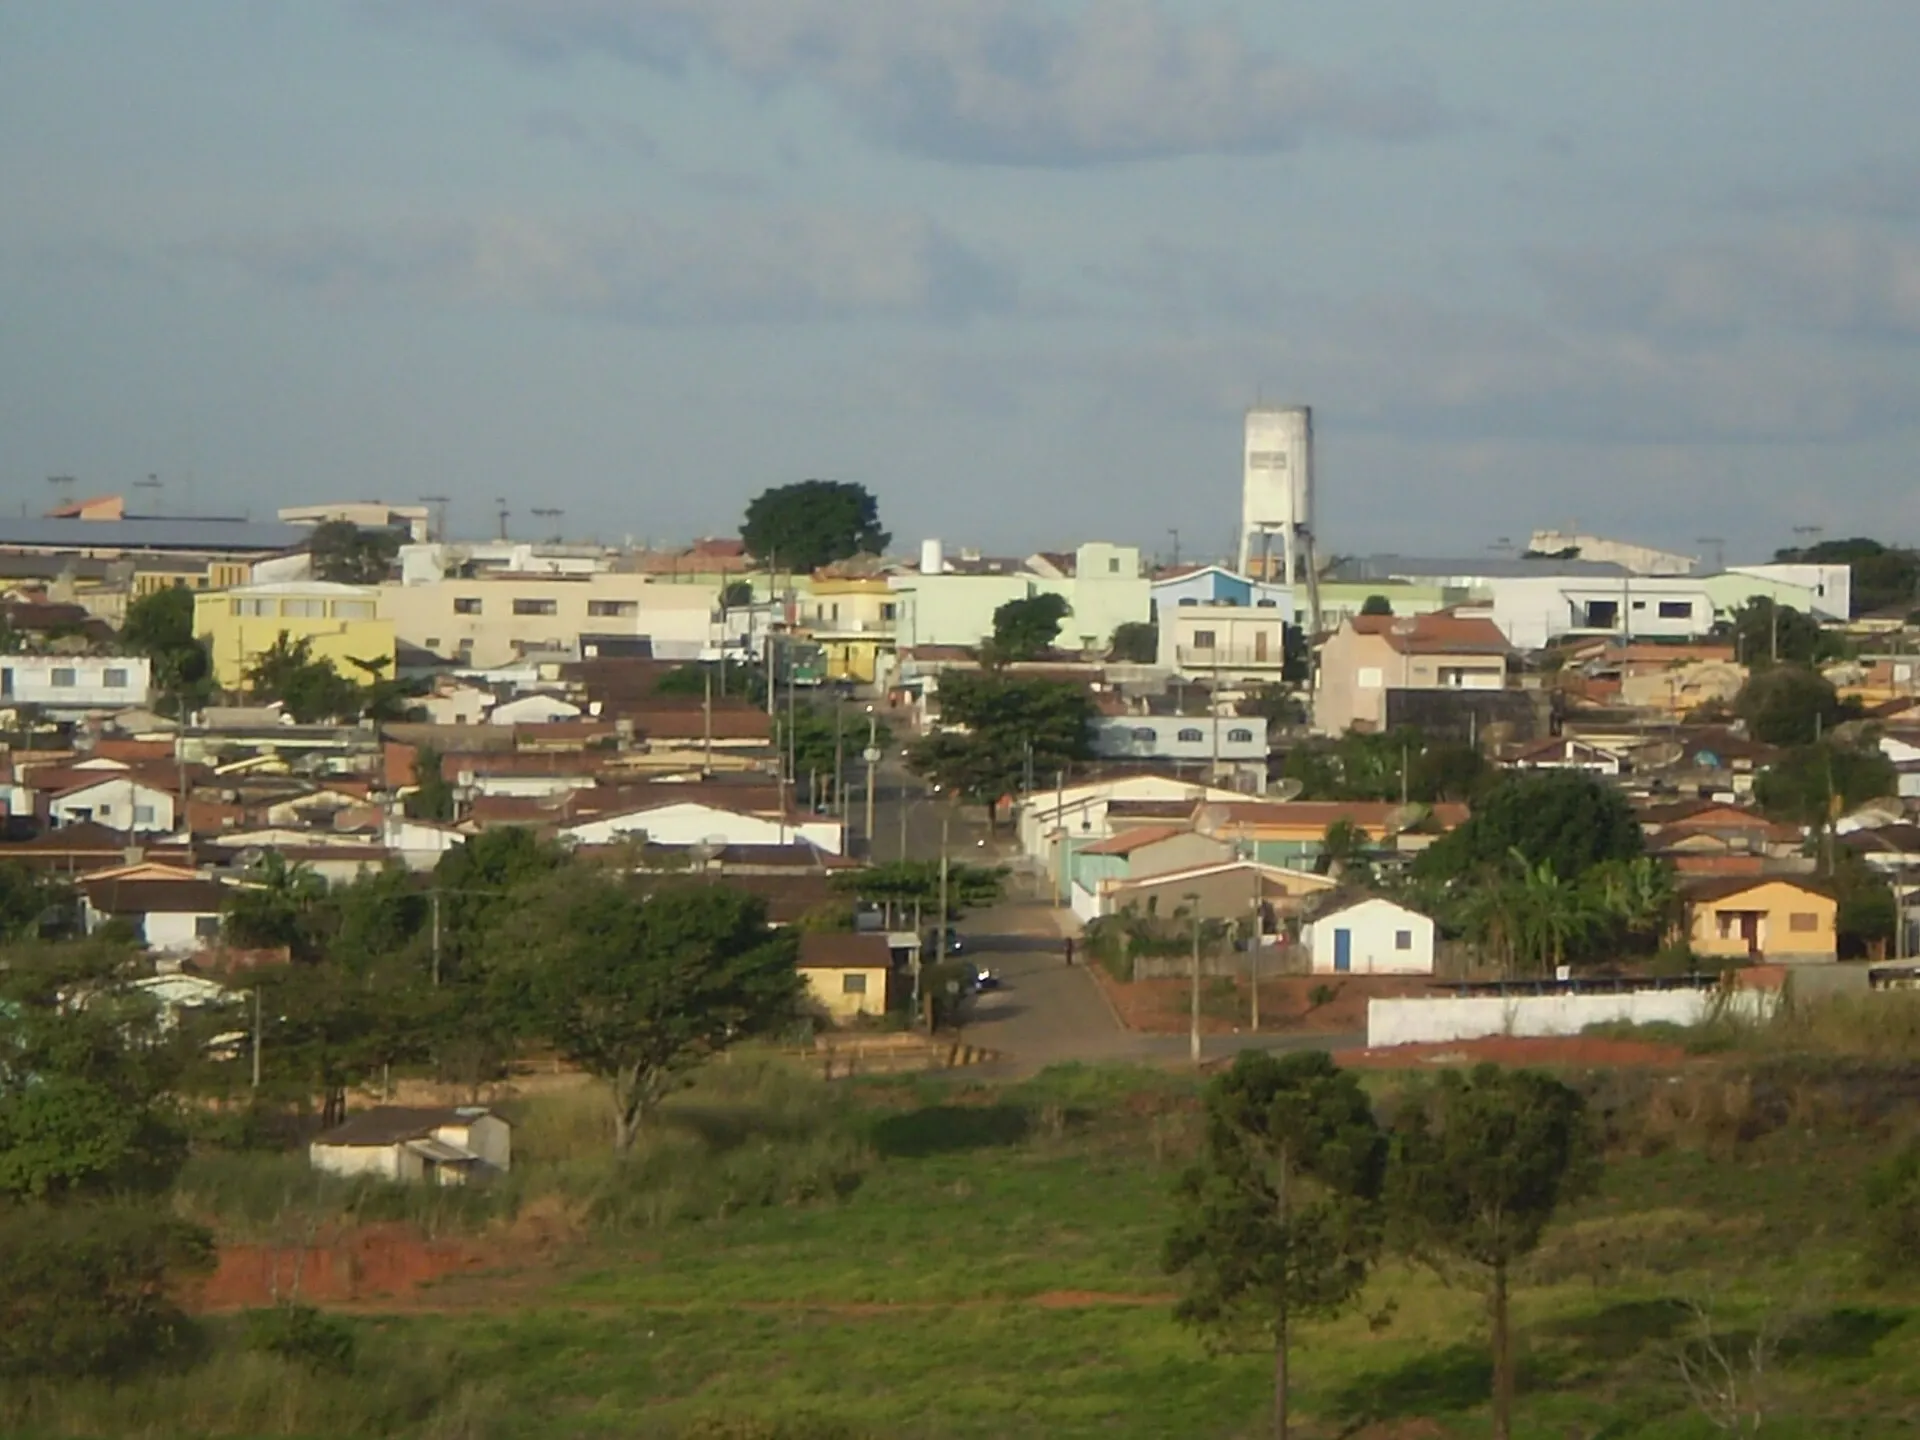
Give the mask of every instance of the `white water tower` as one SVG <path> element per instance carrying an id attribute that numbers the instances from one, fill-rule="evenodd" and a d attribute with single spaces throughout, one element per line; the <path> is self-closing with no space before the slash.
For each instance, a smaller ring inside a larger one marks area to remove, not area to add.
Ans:
<path id="1" fill-rule="evenodd" d="M 1291 587 L 1304 576 L 1310 563 L 1313 481 L 1312 411 L 1310 406 L 1249 409 L 1245 422 L 1243 509 L 1240 531 L 1239 571 L 1246 575 L 1257 557 L 1260 578 L 1274 579 L 1270 566 L 1275 539 L 1279 542 L 1286 584 Z"/>

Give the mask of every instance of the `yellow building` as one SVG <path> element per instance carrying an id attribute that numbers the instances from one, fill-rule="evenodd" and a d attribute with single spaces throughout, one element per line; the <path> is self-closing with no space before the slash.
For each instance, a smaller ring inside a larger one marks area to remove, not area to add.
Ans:
<path id="1" fill-rule="evenodd" d="M 799 630 L 823 648 L 828 678 L 872 685 L 878 676 L 880 655 L 895 648 L 898 596 L 884 578 L 815 578 L 808 593 L 797 601 Z"/>
<path id="2" fill-rule="evenodd" d="M 1790 962 L 1835 960 L 1837 953 L 1837 899 L 1817 883 L 1797 876 L 1724 876 L 1697 882 L 1685 890 L 1689 944 L 1696 955 L 1715 959 Z"/>
<path id="3" fill-rule="evenodd" d="M 879 933 L 809 932 L 801 935 L 797 970 L 807 988 L 808 999 L 835 1024 L 847 1024 L 862 1016 L 884 1016 L 892 997 L 892 954 L 887 936 Z"/>
<path id="4" fill-rule="evenodd" d="M 284 634 L 292 641 L 308 640 L 313 658 L 328 660 L 339 673 L 364 685 L 394 677 L 395 643 L 393 622 L 378 617 L 378 596 L 375 588 L 316 581 L 266 583 L 195 594 L 195 634 L 208 648 L 216 682 L 228 690 L 241 689 L 247 669 Z"/>

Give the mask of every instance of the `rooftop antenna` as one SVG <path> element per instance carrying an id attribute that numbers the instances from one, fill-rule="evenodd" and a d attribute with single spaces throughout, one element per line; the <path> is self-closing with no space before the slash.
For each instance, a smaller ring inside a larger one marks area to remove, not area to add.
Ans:
<path id="1" fill-rule="evenodd" d="M 508 523 L 510 512 L 504 497 L 496 497 L 498 524 L 498 537 L 502 542 L 508 539 Z"/>
<path id="2" fill-rule="evenodd" d="M 433 541 L 444 543 L 447 538 L 447 508 L 450 502 L 449 497 L 444 495 L 428 495 L 418 497 L 421 502 L 436 508 L 437 516 L 432 536 Z"/>
<path id="3" fill-rule="evenodd" d="M 530 512 L 534 516 L 554 521 L 553 528 L 554 532 L 551 543 L 558 544 L 563 541 L 563 533 L 558 522 L 564 513 L 564 509 L 553 507 L 533 507 Z"/>
<path id="4" fill-rule="evenodd" d="M 1819 543 L 1819 538 L 1824 532 L 1825 526 L 1818 524 L 1803 524 L 1792 526 L 1793 533 L 1803 541 L 1798 548 L 1803 550 L 1811 548 Z"/>
<path id="5" fill-rule="evenodd" d="M 1714 563 L 1714 573 L 1724 573 L 1724 537 L 1711 536 L 1696 537 L 1695 543 L 1704 547 L 1710 547 L 1713 555 Z"/>
<path id="6" fill-rule="evenodd" d="M 149 492 L 154 503 L 151 513 L 158 514 L 163 510 L 159 499 L 165 485 L 155 473 L 149 473 L 148 477 L 144 480 L 134 482 L 134 489 Z"/>
<path id="7" fill-rule="evenodd" d="M 47 484 L 54 489 L 55 499 L 54 504 L 57 509 L 71 500 L 75 477 L 68 475 L 55 475 L 47 477 Z"/>

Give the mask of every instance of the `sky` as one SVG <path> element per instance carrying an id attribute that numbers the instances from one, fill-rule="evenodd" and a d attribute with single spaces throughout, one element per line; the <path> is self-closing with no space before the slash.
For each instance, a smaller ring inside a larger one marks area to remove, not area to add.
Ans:
<path id="1" fill-rule="evenodd" d="M 77 494 L 126 493 L 142 511 L 265 514 L 284 503 L 447 496 L 455 533 L 491 533 L 501 496 L 514 534 L 663 542 L 736 531 L 747 500 L 766 487 L 817 476 L 866 484 L 902 552 L 924 537 L 1007 554 L 1103 538 L 1193 556 L 1228 552 L 1238 512 L 1242 412 L 1258 402 L 1314 406 L 1320 551 L 1476 554 L 1552 525 L 1746 560 L 1812 532 L 1920 540 L 1920 107 L 1911 90 L 1920 11 L 1910 0 L 1330 0 L 1228 4 L 1133 0 L 67 0 L 0 7 L 0 504 L 44 510 L 68 475 Z"/>

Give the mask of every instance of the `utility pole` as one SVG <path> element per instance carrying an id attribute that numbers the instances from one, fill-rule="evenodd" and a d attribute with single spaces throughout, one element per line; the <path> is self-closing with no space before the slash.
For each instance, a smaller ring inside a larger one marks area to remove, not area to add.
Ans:
<path id="1" fill-rule="evenodd" d="M 1253 888 L 1250 917 L 1250 938 L 1249 961 L 1251 1012 L 1250 1029 L 1257 1034 L 1260 1028 L 1260 951 L 1262 942 L 1263 920 L 1261 905 L 1261 875 L 1256 861 L 1252 870 Z"/>
<path id="2" fill-rule="evenodd" d="M 703 778 L 711 778 L 713 771 L 713 677 L 711 669 L 703 668 L 704 689 L 703 712 Z"/>
<path id="3" fill-rule="evenodd" d="M 262 1001 L 260 983 L 256 980 L 253 995 L 253 1024 L 251 1044 L 251 1087 L 257 1091 L 261 1084 L 262 1068 Z"/>
<path id="4" fill-rule="evenodd" d="M 875 838 L 875 792 L 877 763 L 879 756 L 877 744 L 877 718 L 870 705 L 868 709 L 869 727 L 868 743 L 863 757 L 866 763 L 865 823 L 864 827 L 869 863 L 875 858 L 877 850 Z"/>
<path id="5" fill-rule="evenodd" d="M 505 542 L 508 538 L 508 522 L 510 514 L 505 497 L 496 497 L 498 525 L 498 540 Z"/>
<path id="6" fill-rule="evenodd" d="M 939 911 L 937 937 L 936 942 L 941 963 L 947 956 L 949 915 L 949 860 L 948 849 L 949 839 L 950 811 L 943 810 L 941 829 L 941 844 L 939 868 Z M 916 1007 L 918 1003 L 918 979 L 916 975 Z"/>
<path id="7" fill-rule="evenodd" d="M 442 960 L 442 938 L 441 893 L 437 886 L 431 891 L 431 963 L 432 983 L 437 988 L 441 982 Z"/>
<path id="8" fill-rule="evenodd" d="M 1192 928 L 1192 957 L 1190 1011 L 1190 1059 L 1195 1068 L 1200 1065 L 1202 1054 L 1200 1022 L 1201 1008 L 1200 966 L 1201 958 L 1201 919 L 1199 911 L 1200 895 L 1189 891 L 1185 897 L 1189 904 Z"/>
<path id="9" fill-rule="evenodd" d="M 1056 770 L 1056 825 L 1059 839 L 1056 847 L 1055 860 L 1057 873 L 1052 902 L 1057 905 L 1063 905 L 1067 899 L 1068 853 L 1068 835 L 1064 812 L 1064 769 Z"/>
<path id="10" fill-rule="evenodd" d="M 844 823 L 846 810 L 843 787 L 844 749 L 843 740 L 843 707 L 840 699 L 836 697 L 834 714 L 835 722 L 835 737 L 833 783 L 833 812 Z"/>

